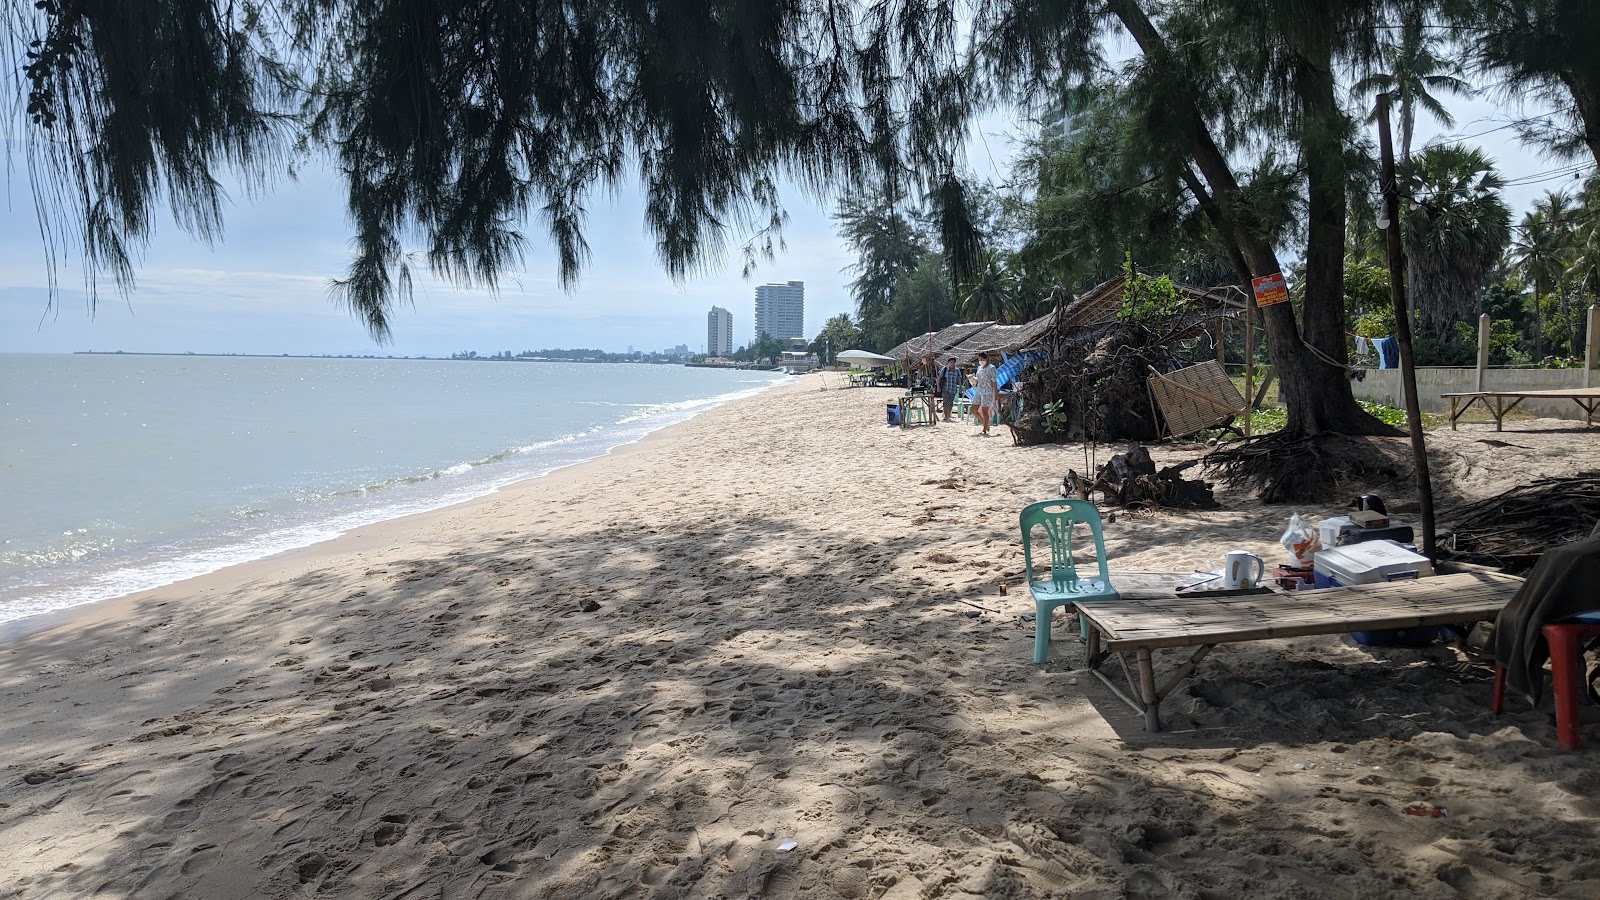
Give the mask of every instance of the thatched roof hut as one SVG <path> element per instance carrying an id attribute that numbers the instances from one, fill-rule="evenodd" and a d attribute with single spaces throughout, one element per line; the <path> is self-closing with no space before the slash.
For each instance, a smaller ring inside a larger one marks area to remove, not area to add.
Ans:
<path id="1" fill-rule="evenodd" d="M 932 357 L 941 359 L 953 354 L 961 365 L 971 365 L 981 350 L 1000 350 L 1010 355 L 1041 346 L 1055 350 L 1079 350 L 1092 345 L 1114 325 L 1122 302 L 1124 277 L 1120 275 L 1101 284 L 1051 312 L 1018 326 L 986 322 L 959 323 L 904 341 L 884 354 L 911 366 Z M 1231 285 L 1206 290 L 1175 283 L 1176 291 L 1189 302 L 1185 311 L 1165 322 L 1164 337 L 1169 340 L 1182 340 L 1213 331 L 1219 322 L 1239 317 L 1246 306 L 1243 291 Z"/>
<path id="2" fill-rule="evenodd" d="M 916 362 L 930 356 L 939 354 L 994 326 L 994 322 L 972 322 L 953 324 L 937 331 L 924 334 L 906 341 L 887 351 L 885 355 L 904 361 Z"/>

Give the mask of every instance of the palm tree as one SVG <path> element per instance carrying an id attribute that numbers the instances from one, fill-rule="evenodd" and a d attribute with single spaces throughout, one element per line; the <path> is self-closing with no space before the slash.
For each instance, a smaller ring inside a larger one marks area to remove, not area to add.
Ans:
<path id="1" fill-rule="evenodd" d="M 1510 241 L 1510 209 L 1498 195 L 1504 181 L 1481 150 L 1455 145 L 1428 147 L 1400 172 L 1402 192 L 1409 197 L 1412 208 L 1405 214 L 1403 224 L 1412 298 L 1422 329 L 1440 341 L 1452 340 L 1455 324 L 1470 319 L 1476 308 L 1476 297 Z"/>
<path id="2" fill-rule="evenodd" d="M 1577 205 L 1570 219 L 1574 224 L 1569 244 L 1571 256 L 1568 272 L 1568 278 L 1581 297 L 1592 299 L 1600 292 L 1600 175 L 1592 175 L 1585 182 L 1577 198 Z M 1568 315 L 1569 345 L 1573 353 L 1577 353 L 1577 345 L 1573 342 L 1578 315 Z"/>
<path id="3" fill-rule="evenodd" d="M 1511 247 L 1511 259 L 1533 290 L 1535 359 L 1543 359 L 1542 298 L 1556 288 L 1567 268 L 1559 233 L 1550 221 L 1544 209 L 1537 206 L 1525 215 L 1520 226 L 1520 233 Z"/>
<path id="4" fill-rule="evenodd" d="M 1444 92 L 1458 96 L 1472 96 L 1472 86 L 1460 77 L 1463 70 L 1459 64 L 1440 55 L 1438 49 L 1442 42 L 1431 30 L 1420 5 L 1410 5 L 1402 14 L 1398 39 L 1380 47 L 1380 64 L 1387 70 L 1374 73 L 1357 82 L 1351 90 L 1363 106 L 1377 93 L 1391 93 L 1398 103 L 1400 132 L 1400 162 L 1409 161 L 1418 109 L 1426 111 L 1447 128 L 1454 126 L 1454 118 L 1436 95 Z"/>
<path id="5" fill-rule="evenodd" d="M 976 280 L 959 285 L 961 290 L 957 306 L 958 313 L 964 318 L 971 321 L 989 321 L 1006 322 L 1014 313 L 1016 306 L 1017 281 L 998 252 L 987 248 L 983 253 L 983 265 Z"/>

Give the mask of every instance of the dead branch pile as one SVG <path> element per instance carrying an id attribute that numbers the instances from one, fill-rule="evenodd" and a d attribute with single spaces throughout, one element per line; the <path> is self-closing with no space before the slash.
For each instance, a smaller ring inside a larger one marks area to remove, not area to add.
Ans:
<path id="1" fill-rule="evenodd" d="M 1568 477 L 1549 477 L 1515 487 L 1494 497 L 1456 507 L 1444 517 L 1453 528 L 1439 542 L 1450 558 L 1491 565 L 1515 571 L 1528 569 L 1547 548 L 1588 536 L 1600 520 L 1600 472 L 1586 472 Z"/>
<path id="2" fill-rule="evenodd" d="M 1207 482 L 1186 480 L 1179 474 L 1199 461 L 1194 460 L 1157 470 L 1147 449 L 1139 446 L 1125 454 L 1115 454 L 1090 481 L 1069 469 L 1062 486 L 1062 495 L 1087 500 L 1094 491 L 1101 491 L 1106 504 L 1129 508 L 1215 508 L 1219 505 L 1214 499 L 1211 485 Z"/>
<path id="3" fill-rule="evenodd" d="M 1263 502 L 1327 501 L 1355 486 L 1366 490 L 1412 474 L 1412 467 L 1374 441 L 1330 432 L 1307 436 L 1278 432 L 1226 443 L 1204 457 L 1204 469 L 1237 487 L 1255 491 Z"/>
<path id="4" fill-rule="evenodd" d="M 1176 358 L 1151 330 L 1136 325 L 1118 324 L 1110 327 L 1085 354 L 1063 353 L 1040 366 L 1022 385 L 1025 413 L 1012 427 L 1014 440 L 1020 445 L 1087 440 L 1156 440 L 1158 436 L 1155 414 L 1145 383 L 1151 366 L 1164 373 L 1178 367 Z M 1044 412 L 1049 404 L 1058 413 L 1053 420 Z"/>

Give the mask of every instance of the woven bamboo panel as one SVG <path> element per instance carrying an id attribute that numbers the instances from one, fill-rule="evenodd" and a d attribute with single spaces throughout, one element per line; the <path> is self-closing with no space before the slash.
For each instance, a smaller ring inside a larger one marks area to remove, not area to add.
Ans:
<path id="1" fill-rule="evenodd" d="M 1129 599 L 1084 603 L 1077 609 L 1103 633 L 1108 649 L 1182 647 L 1286 637 L 1423 626 L 1494 618 L 1520 587 L 1523 579 L 1496 573 L 1471 573 L 1446 575 L 1401 582 L 1248 596 L 1214 597 L 1196 594 L 1158 599 Z"/>
<path id="2" fill-rule="evenodd" d="M 1183 436 L 1220 425 L 1232 417 L 1245 414 L 1247 403 L 1216 359 L 1207 361 L 1163 375 L 1152 374 L 1148 380 L 1149 388 L 1160 410 L 1169 436 Z"/>

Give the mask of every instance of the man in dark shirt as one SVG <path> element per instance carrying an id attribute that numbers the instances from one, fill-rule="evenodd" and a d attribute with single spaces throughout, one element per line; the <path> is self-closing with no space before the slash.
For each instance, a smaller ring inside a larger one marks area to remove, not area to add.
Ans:
<path id="1" fill-rule="evenodd" d="M 957 364 L 956 357 L 952 356 L 947 359 L 946 365 L 940 369 L 936 381 L 943 404 L 943 419 L 951 422 L 951 414 L 958 395 L 966 385 L 965 376 Z"/>

